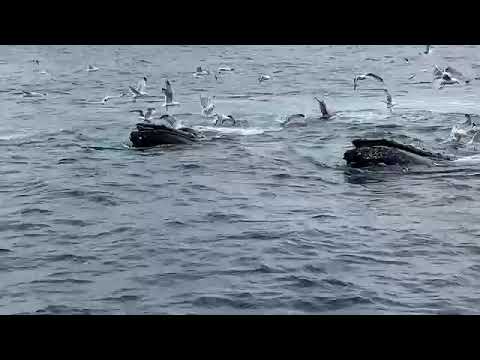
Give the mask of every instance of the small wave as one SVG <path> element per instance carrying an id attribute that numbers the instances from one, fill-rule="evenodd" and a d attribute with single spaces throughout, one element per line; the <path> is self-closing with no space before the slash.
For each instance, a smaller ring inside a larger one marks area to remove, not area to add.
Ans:
<path id="1" fill-rule="evenodd" d="M 7 140 L 22 139 L 27 137 L 31 135 L 23 132 L 21 133 L 16 133 L 9 135 L 0 135 L 0 140 Z"/>
<path id="2" fill-rule="evenodd" d="M 84 263 L 90 260 L 97 260 L 97 258 L 93 256 L 84 256 L 69 254 L 62 254 L 58 255 L 48 256 L 48 260 L 52 262 L 63 261 L 70 261 Z"/>
<path id="3" fill-rule="evenodd" d="M 32 284 L 59 284 L 63 283 L 78 284 L 89 284 L 93 283 L 93 281 L 80 279 L 66 278 L 68 279 L 56 279 L 38 280 L 34 280 L 29 283 Z"/>
<path id="4" fill-rule="evenodd" d="M 20 211 L 20 212 L 22 215 L 33 214 L 52 214 L 53 212 L 53 211 L 45 209 L 35 208 L 28 208 Z"/>

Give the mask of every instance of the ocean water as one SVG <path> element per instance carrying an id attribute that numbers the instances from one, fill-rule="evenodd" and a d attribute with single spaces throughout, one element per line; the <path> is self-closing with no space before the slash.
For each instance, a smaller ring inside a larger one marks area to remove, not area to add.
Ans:
<path id="1" fill-rule="evenodd" d="M 479 46 L 435 46 L 427 56 L 422 46 L 191 46 L 0 46 L 0 162 L 0 314 L 476 314 L 480 313 L 480 159 L 475 148 L 454 147 L 448 140 L 453 125 L 464 121 L 464 112 L 480 114 L 480 82 L 438 89 L 431 84 L 433 65 L 452 66 L 473 78 L 480 72 Z M 129 110 L 153 107 L 162 112 L 162 97 L 136 100 L 121 98 L 98 104 L 104 96 L 120 94 L 144 76 L 148 77 L 148 93 L 160 95 L 165 79 L 169 78 L 180 106 L 168 110 L 184 124 L 206 133 L 206 140 L 193 144 L 139 150 L 129 147 L 129 134 L 139 120 Z M 461 160 L 428 168 L 357 170 L 347 169 L 343 156 L 355 137 L 386 136 L 454 154 Z M 216 127 L 200 114 L 199 95 L 215 95 L 217 110 L 249 123 L 239 128 Z M 326 99 L 327 106 L 339 113 L 330 121 L 312 120 L 305 126 L 282 128 L 281 123 L 289 113 L 320 114 L 314 96 Z M 366 79 L 354 93 L 353 76 L 370 71 L 383 77 L 396 105 L 392 113 L 385 108 L 383 92 L 372 90 L 380 85 Z M 227 65 L 236 69 L 217 80 L 212 76 L 197 79 L 192 75 L 198 64 L 211 70 Z M 21 90 L 47 92 L 46 98 L 22 98 Z M 273 78 L 259 84 L 258 74 L 269 73 Z M 88 63 L 98 66 L 99 72 L 85 72 Z"/>

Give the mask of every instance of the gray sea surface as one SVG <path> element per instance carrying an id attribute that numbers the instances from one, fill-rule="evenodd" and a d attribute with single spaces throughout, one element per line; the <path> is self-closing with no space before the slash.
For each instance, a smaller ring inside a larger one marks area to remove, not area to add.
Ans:
<path id="1" fill-rule="evenodd" d="M 480 46 L 434 46 L 427 56 L 423 46 L 0 46 L 0 278 L 0 314 L 464 314 L 480 314 L 480 160 L 475 159 L 476 150 L 454 147 L 447 142 L 453 125 L 464 121 L 464 112 L 480 114 L 480 81 L 439 89 L 431 84 L 433 64 L 454 67 L 472 78 L 480 74 Z M 406 169 L 355 170 L 347 168 L 343 156 L 355 137 L 382 136 L 422 143 L 425 147 L 468 159 L 438 166 Z M 167 78 L 171 81 L 179 106 L 168 110 L 183 124 L 205 132 L 207 139 L 194 144 L 138 150 L 130 147 L 129 136 L 139 118 L 128 110 L 152 107 L 164 112 L 161 90 Z M 199 94 L 216 95 L 216 110 L 245 122 L 241 127 L 216 127 L 201 114 Z M 281 128 L 286 115 L 301 113 L 313 118 L 321 113 L 313 96 L 325 99 L 328 107 L 339 113 L 331 120 L 311 120 L 304 126 Z M 148 77 L 148 93 L 159 96 L 133 101 L 125 97 L 99 103 L 104 96 L 120 94 L 144 76 Z M 384 95 L 375 81 L 363 80 L 353 92 L 353 76 L 370 71 L 383 77 L 396 105 L 391 113 L 386 108 Z M 197 65 L 212 70 L 225 65 L 236 69 L 215 80 L 213 75 L 197 78 L 192 75 Z M 47 92 L 46 98 L 22 98 L 21 90 Z M 271 80 L 258 83 L 259 73 L 271 74 Z M 100 71 L 86 72 L 88 63 L 97 66 Z"/>

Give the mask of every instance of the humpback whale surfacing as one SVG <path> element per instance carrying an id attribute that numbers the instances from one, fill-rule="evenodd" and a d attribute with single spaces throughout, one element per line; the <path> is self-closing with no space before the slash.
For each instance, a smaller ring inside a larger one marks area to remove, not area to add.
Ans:
<path id="1" fill-rule="evenodd" d="M 188 144 L 196 141 L 202 136 L 192 129 L 184 127 L 177 129 L 172 128 L 162 125 L 139 123 L 136 126 L 137 130 L 132 131 L 130 135 L 130 139 L 134 147 L 151 147 L 159 145 L 172 144 Z"/>
<path id="2" fill-rule="evenodd" d="M 379 165 L 406 165 L 413 164 L 434 165 L 434 161 L 445 160 L 453 160 L 453 158 L 443 154 L 431 152 L 408 145 L 402 144 L 392 140 L 384 139 L 356 139 L 351 142 L 356 148 L 348 150 L 344 153 L 344 158 L 349 166 L 358 168 Z"/>

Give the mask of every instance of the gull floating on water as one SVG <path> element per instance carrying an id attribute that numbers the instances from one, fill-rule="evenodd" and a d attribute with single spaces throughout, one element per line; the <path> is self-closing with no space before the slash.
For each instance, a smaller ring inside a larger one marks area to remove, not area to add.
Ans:
<path id="1" fill-rule="evenodd" d="M 229 72 L 234 71 L 234 68 L 228 67 L 220 67 L 216 70 L 219 72 Z"/>
<path id="2" fill-rule="evenodd" d="M 210 116 L 213 112 L 215 108 L 215 104 L 213 104 L 213 102 L 212 98 L 208 96 L 204 96 L 200 95 L 200 101 L 202 109 L 202 115 L 205 116 Z"/>
<path id="3" fill-rule="evenodd" d="M 201 66 L 199 66 L 196 68 L 196 72 L 193 74 L 195 77 L 206 76 L 204 75 L 208 75 L 211 73 L 207 70 L 203 70 Z"/>
<path id="4" fill-rule="evenodd" d="M 111 99 L 116 98 L 120 98 L 126 96 L 126 94 L 124 93 L 120 93 L 122 94 L 110 96 L 106 96 L 102 99 L 101 103 L 104 104 Z"/>
<path id="5" fill-rule="evenodd" d="M 130 112 L 138 112 L 139 114 L 139 118 L 144 120 L 146 122 L 150 122 L 150 120 L 152 116 L 155 112 L 155 108 L 148 108 L 145 114 L 143 110 L 130 110 Z"/>
<path id="6" fill-rule="evenodd" d="M 259 83 L 261 83 L 263 81 L 270 80 L 271 77 L 269 75 L 261 74 L 260 75 L 258 78 Z"/>
<path id="7" fill-rule="evenodd" d="M 465 114 L 466 122 L 465 120 L 464 125 L 471 126 L 475 128 L 477 127 L 476 123 L 472 120 L 472 114 Z M 477 120 L 480 120 L 478 115 L 474 115 Z"/>
<path id="8" fill-rule="evenodd" d="M 321 118 L 323 119 L 327 119 L 333 116 L 329 113 L 327 109 L 326 104 L 323 100 L 320 100 L 316 97 L 313 98 L 319 103 L 319 106 L 322 114 Z"/>
<path id="9" fill-rule="evenodd" d="M 286 121 L 281 124 L 284 125 L 284 126 L 291 122 L 295 120 L 300 119 L 304 120 L 305 119 L 305 115 L 303 114 L 294 114 L 292 115 L 287 116 Z"/>
<path id="10" fill-rule="evenodd" d="M 442 89 L 445 85 L 449 85 L 460 84 L 460 81 L 457 79 L 452 77 L 447 73 L 445 73 L 442 77 L 442 78 L 440 82 L 440 87 L 438 88 Z"/>
<path id="11" fill-rule="evenodd" d="M 227 115 L 229 116 L 222 114 L 216 114 L 214 115 L 215 121 L 215 125 L 216 127 L 219 123 L 222 125 L 227 121 L 232 121 L 233 126 L 234 125 L 236 124 L 236 120 L 234 119 L 232 115 Z"/>
<path id="12" fill-rule="evenodd" d="M 382 83 L 384 82 L 382 78 L 379 76 L 375 74 L 371 73 L 367 73 L 365 74 L 357 75 L 354 79 L 354 89 L 355 91 L 358 86 L 357 83 L 359 80 L 364 80 L 368 78 L 369 78 L 373 79 Z"/>
<path id="13" fill-rule="evenodd" d="M 448 66 L 444 69 L 444 73 L 448 74 L 448 75 L 452 76 L 452 75 L 459 79 L 464 81 L 467 85 L 470 81 L 470 79 L 466 79 L 466 77 L 459 71 L 450 66 Z"/>
<path id="14" fill-rule="evenodd" d="M 24 97 L 43 97 L 47 96 L 47 93 L 32 92 L 28 91 L 22 91 L 23 94 L 21 95 Z"/>
<path id="15" fill-rule="evenodd" d="M 145 77 L 143 77 L 143 79 L 139 81 L 136 88 L 129 86 L 129 88 L 132 94 L 133 94 L 133 98 L 141 97 L 149 94 L 146 91 L 147 82 L 147 78 Z"/>
<path id="16" fill-rule="evenodd" d="M 88 72 L 92 72 L 97 71 L 100 69 L 97 67 L 95 67 L 91 65 L 88 65 L 87 69 L 85 70 Z"/>
<path id="17" fill-rule="evenodd" d="M 448 66 L 442 70 L 436 65 L 434 65 L 433 74 L 434 80 L 438 80 L 441 79 L 440 86 L 455 84 L 460 84 L 460 80 L 461 78 L 467 85 L 470 81 L 470 79 L 466 79 L 464 75 L 459 71 L 450 66 Z M 456 76 L 457 78 L 452 77 Z"/>

